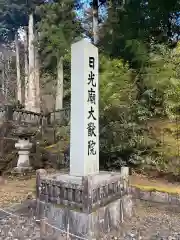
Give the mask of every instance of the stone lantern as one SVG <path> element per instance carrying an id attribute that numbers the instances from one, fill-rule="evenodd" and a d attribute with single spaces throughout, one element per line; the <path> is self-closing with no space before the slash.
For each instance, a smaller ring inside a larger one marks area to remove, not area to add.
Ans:
<path id="1" fill-rule="evenodd" d="M 18 141 L 15 145 L 15 148 L 18 149 L 18 158 L 17 165 L 14 170 L 14 171 L 19 172 L 24 172 L 31 171 L 32 169 L 31 165 L 30 167 L 30 162 L 29 157 L 30 151 L 32 147 L 32 143 L 30 141 L 31 137 L 34 135 L 33 132 L 31 132 L 24 128 L 19 128 L 13 135 L 17 137 L 18 137 Z"/>

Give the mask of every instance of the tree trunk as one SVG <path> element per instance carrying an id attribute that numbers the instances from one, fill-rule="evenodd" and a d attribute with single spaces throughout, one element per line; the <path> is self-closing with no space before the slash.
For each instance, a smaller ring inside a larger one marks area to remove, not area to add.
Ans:
<path id="1" fill-rule="evenodd" d="M 55 109 L 58 110 L 62 109 L 63 107 L 63 59 L 62 57 L 58 59 L 57 64 L 57 81 L 56 96 L 56 104 Z"/>
<path id="2" fill-rule="evenodd" d="M 1 57 L 2 61 L 2 79 L 1 77 L 2 85 L 2 93 L 5 98 L 5 61 L 3 53 L 2 55 L 2 59 Z"/>
<path id="3" fill-rule="evenodd" d="M 8 59 L 5 61 L 7 61 L 6 65 L 7 63 L 6 74 L 6 89 L 5 93 L 6 97 L 6 100 L 9 104 L 9 101 L 12 101 L 13 97 L 10 87 L 11 87 L 10 85 L 10 81 L 9 81 L 11 76 L 9 75 L 11 75 L 10 72 L 11 59 L 8 55 Z M 21 91 L 19 92 L 22 93 L 22 89 L 21 85 L 20 87 L 20 89 Z M 21 84 L 21 80 L 20 78 L 20 82 Z M 22 97 L 22 94 L 21 93 L 21 97 Z M 20 65 L 19 66 L 20 68 Z"/>
<path id="4" fill-rule="evenodd" d="M 98 27 L 98 0 L 93 0 L 93 41 L 95 45 L 97 44 L 99 40 L 98 31 L 99 30 Z"/>
<path id="5" fill-rule="evenodd" d="M 29 17 L 29 49 L 28 47 L 29 53 L 29 74 L 28 91 L 28 110 L 31 111 L 36 112 L 36 92 L 35 75 L 35 59 L 34 42 L 34 23 L 33 14 L 30 14 Z"/>
<path id="6" fill-rule="evenodd" d="M 37 50 L 35 46 L 35 76 L 36 92 L 36 111 L 39 112 L 40 112 L 41 107 L 41 103 L 40 88 L 40 75 L 39 60 L 39 55 Z"/>
<path id="7" fill-rule="evenodd" d="M 19 103 L 22 103 L 22 87 L 21 83 L 20 68 L 20 61 L 19 44 L 18 37 L 18 33 L 16 33 L 15 38 L 16 55 L 16 67 L 17 83 L 17 101 L 18 99 Z"/>
<path id="8" fill-rule="evenodd" d="M 28 58 L 28 30 L 27 28 L 23 29 L 25 30 L 24 48 L 24 53 L 25 69 L 25 101 L 24 99 L 25 104 L 23 105 L 25 105 L 25 109 L 28 110 L 29 99 L 28 98 L 28 91 L 29 73 Z"/>

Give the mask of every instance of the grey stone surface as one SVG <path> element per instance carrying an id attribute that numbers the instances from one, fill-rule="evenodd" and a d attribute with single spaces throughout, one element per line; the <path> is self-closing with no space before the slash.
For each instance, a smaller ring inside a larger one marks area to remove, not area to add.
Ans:
<path id="1" fill-rule="evenodd" d="M 123 212 L 125 219 L 129 218 L 129 220 L 132 216 L 133 212 L 133 205 L 132 196 L 130 195 L 124 195 L 126 196 L 122 197 L 121 202 L 122 200 L 122 206 Z"/>
<path id="2" fill-rule="evenodd" d="M 99 174 L 85 177 L 75 177 L 68 174 L 59 174 L 45 175 L 37 174 L 37 181 L 36 185 L 38 186 L 37 196 L 40 200 L 72 207 L 77 208 L 81 211 L 86 212 L 91 212 L 98 207 L 106 206 L 110 202 L 112 202 L 120 198 L 128 193 L 128 176 L 125 177 L 118 173 L 100 172 Z"/>
<path id="3" fill-rule="evenodd" d="M 83 236 L 89 239 L 99 239 L 100 233 L 106 233 L 118 228 L 120 223 L 132 217 L 132 200 L 131 196 L 125 196 L 121 199 L 116 200 L 110 203 L 103 207 L 99 208 L 94 212 L 90 213 L 91 214 L 76 211 L 68 208 L 64 208 L 50 203 L 41 203 L 41 217 L 48 219 L 49 223 L 65 231 L 69 228 L 70 233 L 81 237 Z"/>
<path id="4" fill-rule="evenodd" d="M 151 197 L 151 192 L 149 191 L 144 191 L 140 190 L 139 193 L 140 194 L 139 198 L 145 200 L 149 200 Z"/>
<path id="5" fill-rule="evenodd" d="M 176 193 L 170 193 L 157 191 L 143 190 L 140 189 L 135 187 L 131 187 L 130 189 L 131 195 L 132 193 L 133 198 L 138 199 L 149 201 L 153 202 L 162 203 L 173 205 L 180 205 L 180 194 Z"/>
<path id="6" fill-rule="evenodd" d="M 65 231 L 69 228 L 70 233 L 80 236 L 85 236 L 89 239 L 98 239 L 100 232 L 108 232 L 119 227 L 119 223 L 132 216 L 132 211 L 133 207 L 132 200 L 128 190 L 128 177 L 126 169 L 123 169 L 123 174 L 116 172 L 101 172 L 98 174 L 85 177 L 75 177 L 68 174 L 54 174 L 48 175 L 43 173 L 37 172 L 36 182 L 37 188 L 37 196 L 40 201 L 44 201 L 44 203 L 40 203 L 39 210 L 39 215 L 47 218 L 50 223 L 62 227 Z"/>
<path id="7" fill-rule="evenodd" d="M 12 171 L 11 172 L 12 174 L 16 174 L 17 172 L 17 174 L 28 173 L 32 173 L 33 169 L 30 165 L 29 167 L 14 167 Z"/>
<path id="8" fill-rule="evenodd" d="M 157 202 L 163 202 L 161 203 L 165 202 L 168 202 L 168 198 L 169 194 L 167 193 L 155 191 L 154 191 L 152 192 L 151 193 L 151 197 L 152 201 Z"/>

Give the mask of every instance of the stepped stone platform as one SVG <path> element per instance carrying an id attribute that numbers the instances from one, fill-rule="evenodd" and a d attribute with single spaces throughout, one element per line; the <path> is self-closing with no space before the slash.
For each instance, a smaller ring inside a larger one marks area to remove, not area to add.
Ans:
<path id="1" fill-rule="evenodd" d="M 85 177 L 75 177 L 68 174 L 48 174 L 43 170 L 37 170 L 37 177 L 36 181 L 37 193 L 37 198 L 41 201 L 38 206 L 40 218 L 47 218 L 49 223 L 65 231 L 68 231 L 72 234 L 89 239 L 99 239 L 101 233 L 106 233 L 119 227 L 119 223 L 123 222 L 126 219 L 131 218 L 132 214 L 132 206 L 133 208 L 132 200 L 129 189 L 128 176 L 123 174 L 123 171 L 119 173 L 100 172 L 99 174 Z"/>

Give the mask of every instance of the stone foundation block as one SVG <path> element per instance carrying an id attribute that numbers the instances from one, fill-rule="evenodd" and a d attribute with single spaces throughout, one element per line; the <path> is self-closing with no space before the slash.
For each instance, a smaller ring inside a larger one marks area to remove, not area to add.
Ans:
<path id="1" fill-rule="evenodd" d="M 129 193 L 128 176 L 123 176 L 119 173 L 114 173 L 102 172 L 94 176 L 82 177 L 74 177 L 67 174 L 56 174 L 50 175 L 44 174 L 37 173 L 37 197 L 39 200 L 39 217 L 47 219 L 48 223 L 71 234 L 88 239 L 99 239 L 100 235 L 108 232 L 114 229 L 119 228 L 121 223 L 127 218 L 131 218 L 133 205 L 131 196 Z M 71 239 L 78 239 L 77 237 Z"/>
<path id="2" fill-rule="evenodd" d="M 100 236 L 109 232 L 115 229 L 119 229 L 121 223 L 126 219 L 131 218 L 132 214 L 132 200 L 131 196 L 128 196 L 128 202 L 126 197 L 122 197 L 122 199 L 115 200 L 114 202 L 110 203 L 103 207 L 99 208 L 95 211 L 90 213 L 79 212 L 74 209 L 65 208 L 62 206 L 54 205 L 50 203 L 44 203 L 41 209 L 41 218 L 46 219 L 47 223 L 53 226 L 52 229 L 53 231 L 53 227 L 57 228 L 69 233 L 77 236 L 77 238 L 71 238 L 73 239 L 77 239 L 80 237 L 91 240 L 94 239 L 99 239 Z M 54 232 L 54 235 L 58 236 L 61 232 L 56 229 Z"/>

